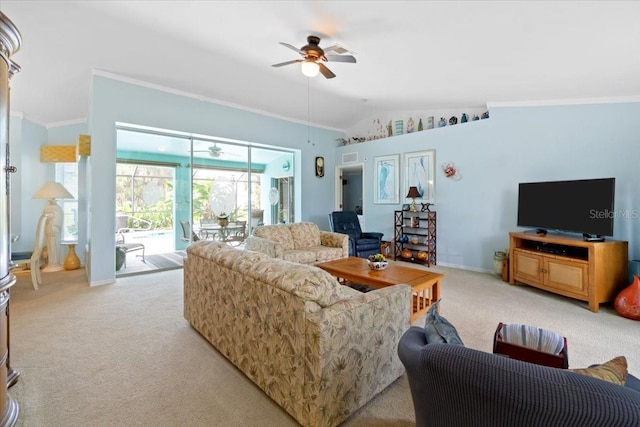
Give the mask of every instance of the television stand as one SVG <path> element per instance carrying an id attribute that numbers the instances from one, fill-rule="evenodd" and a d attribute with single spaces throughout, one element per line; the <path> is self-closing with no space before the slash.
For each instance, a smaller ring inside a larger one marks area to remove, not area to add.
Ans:
<path id="1" fill-rule="evenodd" d="M 627 285 L 628 253 L 628 242 L 612 240 L 602 241 L 586 241 L 579 237 L 548 235 L 543 236 L 519 232 L 510 232 L 510 284 L 522 283 L 565 296 L 588 302 L 590 311 L 598 313 L 600 303 L 612 301 L 620 290 Z"/>

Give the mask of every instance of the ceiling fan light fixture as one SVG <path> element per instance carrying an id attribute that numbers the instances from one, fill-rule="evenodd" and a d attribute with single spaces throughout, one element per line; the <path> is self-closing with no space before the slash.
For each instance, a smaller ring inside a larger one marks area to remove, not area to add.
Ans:
<path id="1" fill-rule="evenodd" d="M 314 77 L 318 75 L 319 71 L 319 65 L 315 62 L 311 60 L 306 60 L 302 62 L 301 66 L 301 70 L 304 75 L 308 77 Z"/>

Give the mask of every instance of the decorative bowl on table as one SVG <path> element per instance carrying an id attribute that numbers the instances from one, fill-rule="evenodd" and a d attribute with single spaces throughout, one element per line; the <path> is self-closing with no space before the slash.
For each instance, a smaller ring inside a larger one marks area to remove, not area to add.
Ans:
<path id="1" fill-rule="evenodd" d="M 373 270 L 383 270 L 387 268 L 388 264 L 388 262 L 386 261 L 368 261 L 369 268 Z"/>
<path id="2" fill-rule="evenodd" d="M 388 263 L 385 257 L 381 254 L 376 254 L 368 257 L 368 264 L 370 269 L 375 270 L 383 270 L 387 268 L 388 264 Z"/>

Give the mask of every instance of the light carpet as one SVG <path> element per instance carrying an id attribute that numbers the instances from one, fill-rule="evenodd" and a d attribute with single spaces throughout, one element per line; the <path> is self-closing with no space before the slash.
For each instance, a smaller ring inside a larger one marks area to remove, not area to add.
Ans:
<path id="1" fill-rule="evenodd" d="M 21 372 L 18 383 L 8 391 L 20 404 L 19 426 L 273 426 L 284 427 L 298 424 L 189 326 L 182 314 L 182 269 L 118 279 L 115 284 L 91 288 L 87 284 L 84 270 L 44 274 L 40 291 L 33 291 L 28 275 L 21 274 L 11 293 L 11 366 Z M 441 313 L 455 324 L 467 346 L 490 352 L 497 322 L 530 324 L 555 331 L 567 337 L 570 367 L 582 367 L 625 354 L 631 373 L 640 374 L 640 353 L 636 350 L 640 337 L 640 323 L 617 316 L 610 306 L 602 306 L 599 313 L 591 313 L 585 303 L 524 286 L 510 286 L 490 274 L 438 267 L 434 271 L 443 272 Z M 408 427 L 414 425 L 414 413 L 407 378 L 403 376 L 348 419 L 343 426 L 382 427 Z"/>

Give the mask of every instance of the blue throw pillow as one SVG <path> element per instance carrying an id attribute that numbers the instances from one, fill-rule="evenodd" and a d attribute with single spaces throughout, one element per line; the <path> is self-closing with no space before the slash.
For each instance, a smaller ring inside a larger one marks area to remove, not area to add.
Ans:
<path id="1" fill-rule="evenodd" d="M 431 305 L 426 315 L 425 330 L 427 340 L 427 344 L 438 343 L 446 343 L 451 344 L 464 345 L 454 325 L 452 324 L 442 316 L 441 316 L 437 310 L 440 300 L 439 300 Z"/>

